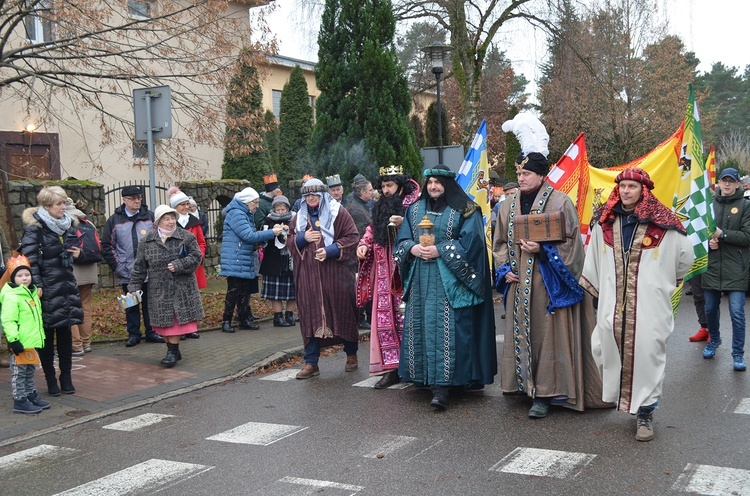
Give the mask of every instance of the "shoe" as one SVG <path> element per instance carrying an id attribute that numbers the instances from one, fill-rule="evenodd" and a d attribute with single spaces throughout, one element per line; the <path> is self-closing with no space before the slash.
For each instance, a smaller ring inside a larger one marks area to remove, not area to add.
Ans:
<path id="1" fill-rule="evenodd" d="M 735 371 L 746 371 L 746 364 L 743 357 L 741 356 L 734 356 L 733 359 L 733 367 Z"/>
<path id="2" fill-rule="evenodd" d="M 361 318 L 358 324 L 358 327 L 361 329 L 371 329 L 371 326 L 367 321 L 365 317 Z"/>
<path id="3" fill-rule="evenodd" d="M 685 290 L 685 295 L 690 296 L 694 295 L 693 294 L 693 291 L 689 289 L 686 292 Z"/>
<path id="4" fill-rule="evenodd" d="M 72 352 L 72 356 L 82 356 L 86 353 L 85 352 L 82 348 L 81 350 L 73 350 Z"/>
<path id="5" fill-rule="evenodd" d="M 653 412 L 644 413 L 639 411 L 637 418 L 637 426 L 636 439 L 639 441 L 646 442 L 650 441 L 654 438 L 653 421 Z"/>
<path id="6" fill-rule="evenodd" d="M 86 353 L 88 353 L 92 352 L 92 348 L 89 346 L 85 347 L 84 347 L 83 351 Z"/>
<path id="7" fill-rule="evenodd" d="M 125 346 L 127 347 L 131 347 L 135 346 L 140 343 L 140 337 L 131 336 L 128 339 Z"/>
<path id="8" fill-rule="evenodd" d="M 393 370 L 383 375 L 381 378 L 374 386 L 375 389 L 385 389 L 393 385 L 400 383 L 401 381 L 397 371 Z"/>
<path id="9" fill-rule="evenodd" d="M 352 372 L 358 369 L 358 359 L 357 355 L 348 355 L 347 358 L 345 366 L 345 371 L 348 372 Z"/>
<path id="10" fill-rule="evenodd" d="M 179 344 L 167 343 L 167 353 L 165 357 L 160 362 L 160 364 L 167 368 L 170 368 L 176 365 L 177 361 L 182 358 L 179 352 Z"/>
<path id="11" fill-rule="evenodd" d="M 234 333 L 235 331 L 233 327 L 231 326 L 231 322 L 229 321 L 223 321 L 221 331 L 227 333 Z"/>
<path id="12" fill-rule="evenodd" d="M 200 338 L 200 334 L 197 332 L 193 332 L 188 334 L 185 336 L 189 339 L 198 339 Z"/>
<path id="13" fill-rule="evenodd" d="M 296 379 L 307 379 L 319 375 L 319 367 L 316 365 L 308 364 L 306 363 L 300 371 L 295 375 Z"/>
<path id="14" fill-rule="evenodd" d="M 48 388 L 48 394 L 54 397 L 60 396 L 61 395 L 61 391 L 56 378 L 52 377 L 54 378 L 48 378 L 46 379 Z"/>
<path id="15" fill-rule="evenodd" d="M 288 321 L 284 317 L 282 312 L 276 312 L 275 314 L 274 312 L 273 325 L 275 327 L 289 327 L 291 326 Z"/>
<path id="16" fill-rule="evenodd" d="M 689 341 L 692 342 L 699 342 L 706 341 L 709 339 L 709 335 L 708 331 L 705 327 L 701 327 L 695 334 L 689 337 Z"/>
<path id="17" fill-rule="evenodd" d="M 13 412 L 21 414 L 37 414 L 42 411 L 42 407 L 36 406 L 30 402 L 28 398 L 24 398 L 20 400 L 14 400 Z"/>
<path id="18" fill-rule="evenodd" d="M 180 336 L 180 340 L 183 341 L 187 339 L 186 335 L 184 334 Z"/>
<path id="19" fill-rule="evenodd" d="M 429 405 L 437 410 L 435 411 L 443 411 L 447 410 L 448 406 L 448 399 L 447 388 L 432 388 L 433 392 L 433 397 Z"/>
<path id="20" fill-rule="evenodd" d="M 243 321 L 240 321 L 239 328 L 241 330 L 259 330 L 260 326 L 256 323 L 255 322 L 253 318 L 249 318 Z"/>
<path id="21" fill-rule="evenodd" d="M 717 343 L 716 343 L 709 341 L 706 345 L 703 351 L 703 355 L 704 359 L 710 359 L 714 358 L 717 349 L 721 343 L 721 340 Z"/>
<path id="22" fill-rule="evenodd" d="M 549 400 L 545 399 L 535 399 L 531 408 L 529 411 L 528 416 L 530 418 L 544 418 L 548 415 L 549 409 Z"/>
<path id="23" fill-rule="evenodd" d="M 287 322 L 288 322 L 290 326 L 294 326 L 296 322 L 295 320 L 294 313 L 290 311 L 286 311 L 284 315 L 285 318 Z"/>
<path id="24" fill-rule="evenodd" d="M 145 341 L 151 343 L 165 343 L 165 341 L 162 337 L 157 334 L 153 333 L 155 334 L 148 335 L 146 336 Z"/>
<path id="25" fill-rule="evenodd" d="M 76 390 L 72 382 L 72 378 L 70 373 L 64 374 L 66 373 L 61 373 L 59 378 L 60 382 L 60 387 L 62 394 L 74 394 Z"/>
<path id="26" fill-rule="evenodd" d="M 36 391 L 26 396 L 28 399 L 34 406 L 39 407 L 43 410 L 49 409 L 51 406 L 51 404 L 41 399 Z"/>

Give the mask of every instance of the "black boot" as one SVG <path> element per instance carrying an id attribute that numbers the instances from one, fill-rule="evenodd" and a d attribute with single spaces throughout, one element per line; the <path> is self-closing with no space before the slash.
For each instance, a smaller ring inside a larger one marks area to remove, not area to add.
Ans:
<path id="1" fill-rule="evenodd" d="M 359 318 L 358 327 L 361 329 L 370 329 L 371 327 L 367 320 L 367 317 L 365 308 L 360 308 L 359 311 Z"/>
<path id="2" fill-rule="evenodd" d="M 233 327 L 231 326 L 231 322 L 229 321 L 223 321 L 222 324 L 222 332 L 229 333 L 234 333 L 235 331 Z"/>
<path id="3" fill-rule="evenodd" d="M 61 390 L 57 382 L 57 378 L 53 376 L 51 377 L 46 377 L 47 384 L 48 390 L 48 394 L 55 397 L 60 396 Z"/>
<path id="4" fill-rule="evenodd" d="M 74 394 L 76 390 L 72 382 L 72 378 L 70 373 L 61 372 L 60 377 L 60 382 L 61 392 L 64 394 Z"/>
<path id="5" fill-rule="evenodd" d="M 176 363 L 178 359 L 179 351 L 179 344 L 167 343 L 167 353 L 164 359 L 162 359 L 160 363 L 167 368 L 173 367 Z"/>
<path id="6" fill-rule="evenodd" d="M 273 325 L 275 327 L 290 327 L 290 325 L 286 319 L 284 317 L 282 312 L 275 312 L 274 314 Z"/>
<path id="7" fill-rule="evenodd" d="M 244 320 L 240 320 L 240 322 L 239 326 L 240 330 L 259 330 L 260 326 L 256 323 L 255 323 L 253 318 L 251 317 L 249 318 Z"/>
<path id="8" fill-rule="evenodd" d="M 286 311 L 284 315 L 285 320 L 289 323 L 290 327 L 295 325 L 295 321 L 294 314 L 292 311 Z"/>

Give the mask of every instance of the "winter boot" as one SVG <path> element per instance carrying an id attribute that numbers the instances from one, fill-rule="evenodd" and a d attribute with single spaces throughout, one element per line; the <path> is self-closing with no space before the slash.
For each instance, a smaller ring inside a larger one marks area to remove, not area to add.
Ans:
<path id="1" fill-rule="evenodd" d="M 74 394 L 76 390 L 72 382 L 71 374 L 69 373 L 61 372 L 60 377 L 60 384 L 61 390 L 63 394 Z"/>
<path id="2" fill-rule="evenodd" d="M 28 400 L 36 407 L 40 407 L 43 410 L 49 409 L 52 405 L 50 403 L 45 401 L 40 398 L 36 390 L 35 389 L 32 393 L 27 396 Z"/>
<path id="3" fill-rule="evenodd" d="M 227 333 L 234 333 L 235 331 L 233 327 L 231 325 L 231 321 L 223 321 L 221 331 Z"/>
<path id="4" fill-rule="evenodd" d="M 276 312 L 275 314 L 274 312 L 273 326 L 276 327 L 290 327 L 290 326 L 289 322 L 285 319 L 282 312 Z"/>
<path id="5" fill-rule="evenodd" d="M 179 349 L 179 344 L 167 343 L 167 353 L 164 359 L 162 359 L 160 363 L 167 368 L 173 367 L 176 363 L 178 359 Z"/>
<path id="6" fill-rule="evenodd" d="M 14 400 L 13 412 L 23 414 L 37 414 L 42 411 L 42 407 L 36 406 L 31 403 L 28 398 L 23 398 L 20 400 Z"/>
<path id="7" fill-rule="evenodd" d="M 294 326 L 295 322 L 294 313 L 290 311 L 286 311 L 284 315 L 285 316 L 285 320 L 289 323 L 290 326 Z"/>
<path id="8" fill-rule="evenodd" d="M 60 396 L 61 390 L 58 384 L 56 377 L 54 376 L 51 377 L 47 376 L 46 379 L 48 390 L 48 394 L 55 397 Z"/>

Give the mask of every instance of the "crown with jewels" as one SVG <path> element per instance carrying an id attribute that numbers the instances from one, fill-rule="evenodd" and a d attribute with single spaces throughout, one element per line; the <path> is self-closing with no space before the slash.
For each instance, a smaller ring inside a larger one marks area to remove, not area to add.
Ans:
<path id="1" fill-rule="evenodd" d="M 382 176 L 403 175 L 403 167 L 401 166 L 391 165 L 387 167 L 381 167 L 379 170 L 379 174 Z"/>

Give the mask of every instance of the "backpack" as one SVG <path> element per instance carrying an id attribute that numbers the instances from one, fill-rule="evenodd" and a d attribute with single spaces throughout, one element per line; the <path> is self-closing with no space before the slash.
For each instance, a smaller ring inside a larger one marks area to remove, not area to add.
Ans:
<path id="1" fill-rule="evenodd" d="M 91 222 L 84 219 L 80 219 L 79 225 L 74 228 L 75 236 L 74 240 L 71 240 L 70 246 L 75 246 L 81 249 L 81 254 L 79 258 L 79 263 L 97 263 L 102 261 L 103 257 L 100 238 L 97 230 Z"/>

